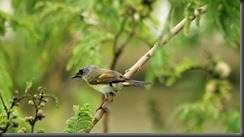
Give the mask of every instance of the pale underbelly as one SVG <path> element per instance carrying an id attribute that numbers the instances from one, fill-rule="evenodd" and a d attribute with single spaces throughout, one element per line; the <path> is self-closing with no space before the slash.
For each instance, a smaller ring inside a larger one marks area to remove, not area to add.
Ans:
<path id="1" fill-rule="evenodd" d="M 123 85 L 117 83 L 113 83 L 111 87 L 109 84 L 104 84 L 90 85 L 91 87 L 105 94 L 112 92 L 113 93 L 119 93 L 117 92 L 123 88 Z"/>

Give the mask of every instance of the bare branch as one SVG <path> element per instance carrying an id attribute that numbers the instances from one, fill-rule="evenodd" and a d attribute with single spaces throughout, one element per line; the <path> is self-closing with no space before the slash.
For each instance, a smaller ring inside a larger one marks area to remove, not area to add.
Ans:
<path id="1" fill-rule="evenodd" d="M 184 19 L 179 23 L 172 29 L 170 34 L 162 37 L 161 41 L 156 42 L 152 48 L 144 55 L 129 69 L 125 72 L 124 76 L 129 77 L 130 77 L 135 73 L 140 70 L 141 70 L 142 66 L 149 61 L 149 60 L 159 46 L 162 46 L 166 44 L 173 37 L 182 30 L 185 24 L 186 19 Z M 103 117 L 104 113 L 105 113 L 103 109 L 99 109 L 96 113 L 93 120 L 93 126 L 86 130 L 88 132 L 92 131 L 91 130 L 99 120 Z M 197 10 L 194 12 L 194 16 L 191 17 L 191 21 L 192 21 L 198 16 L 206 12 L 207 10 L 207 5 L 201 7 Z M 113 94 L 109 94 L 108 99 L 109 100 L 105 100 L 101 106 L 102 107 L 106 109 L 108 109 L 108 108 L 112 101 L 115 95 Z"/>
<path id="2" fill-rule="evenodd" d="M 120 30 L 116 33 L 113 44 L 113 57 L 112 62 L 110 66 L 110 69 L 114 69 L 118 60 L 124 49 L 129 42 L 132 38 L 134 35 L 138 21 L 133 22 L 132 30 L 127 37 L 124 42 L 120 45 L 119 46 L 118 41 L 121 35 L 124 30 L 127 19 L 126 17 L 122 22 Z M 108 131 L 108 129 L 109 111 L 107 111 L 105 117 L 104 116 L 103 127 L 103 133 L 107 133 Z M 105 100 L 104 95 L 102 95 L 102 100 Z"/>
<path id="3" fill-rule="evenodd" d="M 115 37 L 114 43 L 113 47 L 114 45 L 114 54 L 110 68 L 110 69 L 114 69 L 117 61 L 119 58 L 124 49 L 129 42 L 132 38 L 135 32 L 137 24 L 138 24 L 138 21 L 137 21 L 133 23 L 132 31 L 128 33 L 130 34 L 128 36 L 125 40 L 119 47 L 118 43 L 118 39 L 121 34 L 123 30 L 121 29 L 117 34 Z M 123 24 L 122 24 L 123 26 L 125 25 Z M 125 28 L 123 27 L 122 27 L 123 29 Z M 117 46 L 117 51 L 116 49 Z"/>
<path id="4" fill-rule="evenodd" d="M 143 65 L 147 62 L 154 53 L 160 44 L 162 46 L 164 45 L 173 37 L 182 30 L 185 24 L 186 19 L 184 19 L 179 23 L 172 29 L 170 34 L 168 35 L 163 36 L 163 37 L 160 42 L 156 42 L 152 48 L 143 56 L 128 70 L 126 72 L 124 75 L 127 77 L 131 77 L 134 73 L 140 70 Z M 197 16 L 206 12 L 207 10 L 207 5 L 204 6 L 198 9 L 202 10 L 201 11 L 201 13 L 199 13 L 199 10 L 197 10 L 194 12 L 194 16 L 191 17 L 191 21 L 193 21 L 196 17 Z"/>
<path id="5" fill-rule="evenodd" d="M 117 52 L 118 42 L 120 36 L 124 30 L 125 25 L 127 21 L 126 17 L 122 22 L 121 26 L 119 30 L 116 34 L 114 38 L 113 45 L 113 52 L 116 53 Z"/>

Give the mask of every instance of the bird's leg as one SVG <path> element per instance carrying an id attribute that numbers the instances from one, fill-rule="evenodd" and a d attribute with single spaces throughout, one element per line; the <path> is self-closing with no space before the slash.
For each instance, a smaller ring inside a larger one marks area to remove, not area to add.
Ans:
<path id="1" fill-rule="evenodd" d="M 105 95 L 105 99 L 104 100 L 101 104 L 96 110 L 96 112 L 100 109 L 101 109 L 105 112 L 107 112 L 107 108 L 102 107 L 102 106 L 106 100 L 109 100 L 107 94 L 103 94 Z"/>
<path id="2" fill-rule="evenodd" d="M 112 92 L 110 92 L 110 94 L 116 96 L 116 94 Z M 113 101 L 113 97 L 111 101 L 112 103 Z M 116 92 L 117 92 L 117 91 L 116 90 Z"/>
<path id="3" fill-rule="evenodd" d="M 107 112 L 108 108 L 105 108 L 101 106 L 105 103 L 104 102 L 108 100 L 109 102 L 108 96 L 109 95 L 105 94 L 105 98 L 101 105 L 96 109 L 96 113 L 99 109 L 101 109 L 105 112 Z M 109 94 L 116 96 L 116 94 L 111 92 Z M 112 103 L 113 101 L 113 97 L 111 101 Z"/>

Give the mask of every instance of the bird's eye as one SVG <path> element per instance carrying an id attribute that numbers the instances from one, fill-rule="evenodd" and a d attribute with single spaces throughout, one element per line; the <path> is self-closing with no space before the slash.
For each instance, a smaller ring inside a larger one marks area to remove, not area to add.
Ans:
<path id="1" fill-rule="evenodd" d="M 79 72 L 79 74 L 83 74 L 83 69 L 80 69 Z"/>

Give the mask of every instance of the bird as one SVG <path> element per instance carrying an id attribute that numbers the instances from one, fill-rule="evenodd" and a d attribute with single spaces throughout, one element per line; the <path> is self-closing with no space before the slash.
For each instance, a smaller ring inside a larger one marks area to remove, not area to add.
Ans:
<path id="1" fill-rule="evenodd" d="M 85 66 L 79 69 L 77 73 L 71 77 L 71 79 L 78 78 L 80 78 L 86 81 L 87 84 L 92 88 L 104 94 L 105 98 L 106 99 L 107 99 L 109 94 L 112 93 L 116 95 L 123 87 L 130 87 L 132 86 L 137 87 L 141 87 L 146 85 L 151 84 L 151 82 L 141 81 L 131 79 L 118 72 L 117 71 L 98 67 L 93 65 L 87 65 L 89 66 Z"/>

